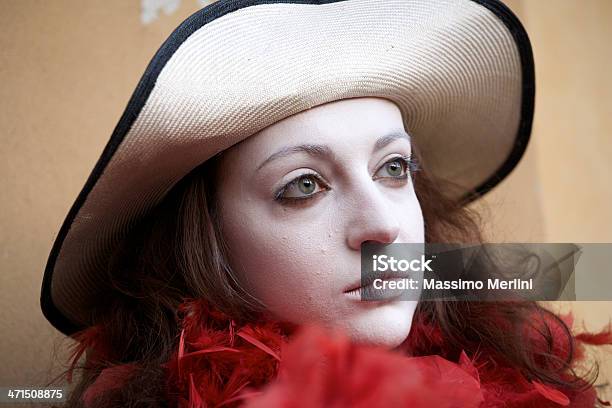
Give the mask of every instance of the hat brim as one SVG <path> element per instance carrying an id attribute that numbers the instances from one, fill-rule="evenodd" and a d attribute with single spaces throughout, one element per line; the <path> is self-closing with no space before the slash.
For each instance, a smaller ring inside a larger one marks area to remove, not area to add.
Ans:
<path id="1" fill-rule="evenodd" d="M 50 254 L 43 279 L 41 298 L 42 312 L 55 328 L 69 335 L 89 325 L 89 311 L 95 306 L 97 289 L 103 286 L 103 271 L 109 256 L 132 226 L 164 198 L 167 192 L 183 177 L 208 158 L 281 119 L 317 105 L 345 98 L 372 96 L 390 99 L 400 108 L 406 127 L 434 175 L 458 186 L 447 195 L 466 203 L 490 190 L 510 173 L 525 152 L 531 130 L 535 95 L 533 58 L 529 39 L 517 17 L 498 0 L 418 0 L 262 1 L 234 0 L 216 2 L 192 15 L 172 33 L 150 62 L 102 154 L 63 223 Z"/>

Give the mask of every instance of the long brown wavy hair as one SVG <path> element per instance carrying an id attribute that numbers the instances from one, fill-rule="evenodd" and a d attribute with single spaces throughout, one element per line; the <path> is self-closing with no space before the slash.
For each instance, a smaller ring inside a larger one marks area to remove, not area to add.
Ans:
<path id="1" fill-rule="evenodd" d="M 186 298 L 204 298 L 237 321 L 248 321 L 255 318 L 264 306 L 242 288 L 228 263 L 227 251 L 217 213 L 215 191 L 218 157 L 209 160 L 180 181 L 154 210 L 133 229 L 109 262 L 105 300 L 95 312 L 93 320 L 109 351 L 104 360 L 88 360 L 81 368 L 79 378 L 65 406 L 82 407 L 82 394 L 104 368 L 119 364 L 136 363 L 139 371 L 127 384 L 106 397 L 95 401 L 94 406 L 153 407 L 167 406 L 168 391 L 162 366 L 176 349 L 179 336 L 177 308 Z M 526 378 L 569 389 L 578 389 L 590 386 L 598 373 L 593 369 L 588 378 L 579 376 L 571 369 L 574 347 L 571 331 L 561 319 L 535 302 L 502 302 L 428 301 L 418 303 L 414 320 L 434 324 L 453 347 L 441 351 L 427 341 L 414 341 L 413 355 L 441 353 L 447 358 L 456 360 L 463 349 L 470 355 L 485 349 L 521 372 Z M 481 219 L 478 213 L 442 194 L 449 185 L 433 178 L 423 162 L 413 177 L 416 192 L 422 208 L 425 224 L 426 242 L 455 243 L 482 243 Z M 539 325 L 534 316 L 553 320 L 562 328 L 563 338 L 558 338 L 544 325 Z M 541 337 L 536 348 L 533 339 L 523 338 L 520 328 L 534 326 Z M 567 355 L 561 357 L 552 349 L 560 342 L 567 344 Z"/>

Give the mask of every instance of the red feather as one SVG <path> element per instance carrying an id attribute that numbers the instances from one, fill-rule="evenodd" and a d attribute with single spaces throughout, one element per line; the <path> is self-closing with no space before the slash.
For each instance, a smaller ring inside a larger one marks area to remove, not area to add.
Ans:
<path id="1" fill-rule="evenodd" d="M 532 379 L 532 383 L 537 391 L 545 397 L 550 400 L 560 405 L 564 406 L 568 406 L 570 402 L 567 396 L 560 391 L 545 385 L 537 381 L 533 380 Z"/>
<path id="2" fill-rule="evenodd" d="M 280 358 L 277 353 L 251 335 L 247 333 L 247 329 L 250 332 L 249 328 L 241 330 L 236 334 L 270 355 L 276 359 L 280 361 Z"/>
<path id="3" fill-rule="evenodd" d="M 194 382 L 193 375 L 188 376 L 190 380 L 189 397 L 189 408 L 201 408 L 206 407 L 196 387 Z"/>
<path id="4" fill-rule="evenodd" d="M 178 349 L 177 358 L 177 368 L 179 377 L 180 377 L 182 373 L 181 366 L 184 355 L 185 342 L 184 338 L 185 334 L 184 328 L 181 332 Z"/>
<path id="5" fill-rule="evenodd" d="M 343 334 L 329 332 L 315 326 L 303 327 L 262 319 L 249 324 L 240 325 L 202 300 L 191 300 L 179 306 L 181 334 L 173 356 L 164 366 L 171 398 L 170 405 L 185 408 L 224 407 L 243 405 L 250 407 L 287 407 L 334 406 L 376 407 L 389 406 L 432 407 L 551 407 L 569 406 L 577 408 L 592 407 L 597 400 L 593 386 L 579 391 L 528 380 L 519 370 L 507 364 L 492 350 L 484 348 L 474 355 L 458 350 L 445 339 L 439 326 L 415 316 L 410 336 L 401 346 L 393 350 L 354 344 Z M 575 349 L 573 365 L 583 357 L 582 344 L 612 344 L 611 328 L 600 333 L 582 333 L 573 337 L 574 345 L 561 342 L 565 328 L 556 320 L 545 315 L 537 315 L 523 333 L 536 350 L 566 358 L 572 345 Z M 89 403 L 106 391 L 120 387 L 135 372 L 136 366 L 120 365 L 106 368 L 83 396 Z M 86 349 L 89 363 L 102 361 L 109 354 L 102 334 L 96 327 L 82 333 L 73 355 L 73 367 Z M 436 354 L 420 357 L 410 356 L 414 351 L 433 350 Z M 565 323 L 572 324 L 572 316 L 563 316 Z M 546 333 L 551 333 L 552 344 L 548 344 Z"/>
<path id="6" fill-rule="evenodd" d="M 104 347 L 102 347 L 102 341 L 104 338 L 102 330 L 100 326 L 93 326 L 79 332 L 73 336 L 76 341 L 73 346 L 71 354 L 69 368 L 67 374 L 67 381 L 72 384 L 73 373 L 76 368 L 79 361 L 86 351 L 90 356 L 88 361 L 92 363 L 95 361 L 99 361 L 105 358 L 107 353 Z"/>
<path id="7" fill-rule="evenodd" d="M 358 346 L 341 335 L 332 335 L 312 326 L 301 331 L 284 352 L 279 378 L 267 387 L 262 394 L 247 401 L 246 407 L 284 407 L 291 408 L 324 406 L 379 407 L 387 406 L 422 407 L 479 407 L 483 400 L 478 381 L 456 364 L 436 356 L 406 358 L 398 353 L 392 353 L 385 349 L 366 346 Z"/>
<path id="8" fill-rule="evenodd" d="M 586 332 L 580 333 L 575 336 L 577 340 L 583 343 L 591 345 L 612 345 L 612 330 L 609 325 L 608 328 L 598 333 L 590 333 Z"/>
<path id="9" fill-rule="evenodd" d="M 468 373 L 480 383 L 480 379 L 479 377 L 478 370 L 474 365 L 473 363 L 466 354 L 465 351 L 462 351 L 460 357 L 459 362 L 459 366 Z"/>

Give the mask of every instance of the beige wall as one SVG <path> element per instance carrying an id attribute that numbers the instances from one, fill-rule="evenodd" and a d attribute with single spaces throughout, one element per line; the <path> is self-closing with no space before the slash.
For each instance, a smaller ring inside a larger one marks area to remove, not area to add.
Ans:
<path id="1" fill-rule="evenodd" d="M 43 267 L 58 228 L 103 148 L 150 57 L 172 29 L 200 5 L 197 0 L 182 0 L 178 9 L 168 15 L 161 10 L 156 20 L 143 25 L 141 1 L 0 0 L 0 127 L 1 131 L 0 170 L 2 193 L 0 209 L 0 387 L 45 383 L 51 365 L 51 354 L 62 337 L 47 324 L 39 310 L 38 299 Z M 478 205 L 486 214 L 490 238 L 496 240 L 547 242 L 612 242 L 612 183 L 608 180 L 612 174 L 612 79 L 611 74 L 612 4 L 609 0 L 515 0 L 508 3 L 521 17 L 533 41 L 537 75 L 537 99 L 534 132 L 524 160 L 509 177 Z M 610 319 L 612 303 L 578 303 L 571 306 L 589 328 L 599 328 Z"/>
<path id="2" fill-rule="evenodd" d="M 612 242 L 612 24 L 612 2 L 608 0 L 514 0 L 506 2 L 517 14 L 525 26 L 533 45 L 536 73 L 536 109 L 532 137 L 524 158 L 512 175 L 475 206 L 485 206 L 485 213 L 489 215 L 489 236 L 498 240 L 533 242 Z M 572 311 L 578 324 L 592 330 L 600 329 L 610 322 L 612 314 L 612 302 L 553 302 L 551 308 L 564 312 Z M 600 384 L 612 377 L 612 347 L 608 347 L 609 353 L 592 352 L 602 362 Z M 609 388 L 605 397 L 612 398 L 612 394 Z"/>

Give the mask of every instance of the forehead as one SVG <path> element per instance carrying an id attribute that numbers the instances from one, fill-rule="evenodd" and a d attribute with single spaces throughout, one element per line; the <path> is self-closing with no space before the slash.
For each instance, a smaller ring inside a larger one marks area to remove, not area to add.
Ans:
<path id="1" fill-rule="evenodd" d="M 370 148 L 380 136 L 387 134 L 394 130 L 404 130 L 400 109 L 393 102 L 380 98 L 368 97 L 345 99 L 320 105 L 291 116 L 275 123 L 241 142 L 232 149 L 243 152 L 248 151 L 256 155 L 268 154 L 273 150 L 284 146 L 307 143 L 312 144 L 325 144 L 332 148 L 344 148 L 357 149 L 361 147 Z"/>

